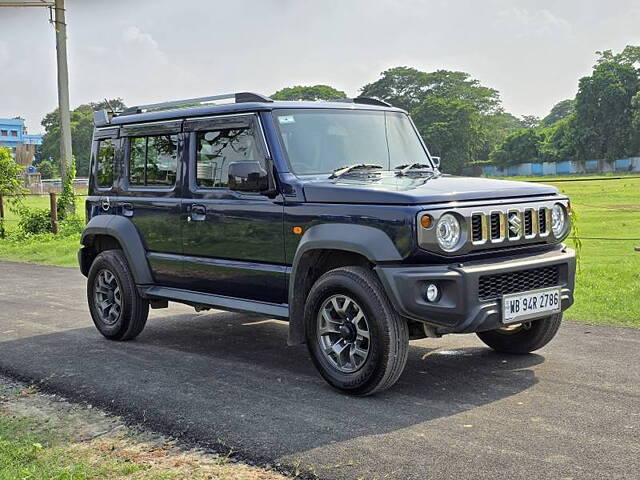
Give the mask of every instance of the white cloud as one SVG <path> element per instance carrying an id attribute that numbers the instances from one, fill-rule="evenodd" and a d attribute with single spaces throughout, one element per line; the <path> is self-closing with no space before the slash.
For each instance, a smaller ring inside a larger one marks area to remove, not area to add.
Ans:
<path id="1" fill-rule="evenodd" d="M 150 47 L 153 49 L 158 50 L 159 48 L 158 42 L 155 41 L 151 34 L 142 31 L 139 27 L 135 26 L 129 26 L 124 29 L 122 33 L 122 37 L 126 43 L 135 44 L 142 46 Z"/>
<path id="2" fill-rule="evenodd" d="M 553 13 L 547 9 L 531 10 L 514 6 L 497 12 L 496 25 L 497 26 L 507 30 L 518 37 L 526 37 L 530 36 L 539 37 L 554 37 L 558 35 L 568 35 L 572 33 L 572 26 L 570 22 Z"/>

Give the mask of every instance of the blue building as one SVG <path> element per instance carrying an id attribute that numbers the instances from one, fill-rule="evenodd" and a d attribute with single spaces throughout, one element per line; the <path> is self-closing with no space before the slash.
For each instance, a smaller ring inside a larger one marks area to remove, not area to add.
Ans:
<path id="1" fill-rule="evenodd" d="M 35 154 L 35 147 L 42 144 L 42 135 L 38 134 L 28 134 L 25 125 L 25 120 L 19 117 L 8 119 L 0 118 L 0 146 L 10 148 L 13 157 L 23 165 L 30 165 Z"/>

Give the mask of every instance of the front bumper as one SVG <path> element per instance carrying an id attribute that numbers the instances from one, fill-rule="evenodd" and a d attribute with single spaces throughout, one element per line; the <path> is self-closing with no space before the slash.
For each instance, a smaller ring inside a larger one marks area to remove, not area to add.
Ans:
<path id="1" fill-rule="evenodd" d="M 504 325 L 501 320 L 501 301 L 500 297 L 487 300 L 480 299 L 479 290 L 480 276 L 504 274 L 551 266 L 558 266 L 558 284 L 561 288 L 561 306 L 563 311 L 572 306 L 575 277 L 575 251 L 561 245 L 552 251 L 531 255 L 525 255 L 481 262 L 473 262 L 431 266 L 377 266 L 376 270 L 395 309 L 402 316 L 434 326 L 439 333 L 465 333 L 496 329 Z M 426 301 L 424 295 L 427 283 L 435 283 L 439 286 L 441 293 L 439 300 L 432 303 Z"/>

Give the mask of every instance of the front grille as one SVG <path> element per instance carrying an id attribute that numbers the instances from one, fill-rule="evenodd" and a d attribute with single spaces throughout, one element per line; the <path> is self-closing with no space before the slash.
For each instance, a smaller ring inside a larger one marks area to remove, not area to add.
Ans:
<path id="1" fill-rule="evenodd" d="M 507 294 L 522 292 L 559 285 L 559 267 L 556 265 L 500 274 L 481 276 L 479 280 L 479 299 L 484 300 L 495 299 Z"/>
<path id="2" fill-rule="evenodd" d="M 550 235 L 550 209 L 546 206 L 530 205 L 516 205 L 509 207 L 497 207 L 490 210 L 488 208 L 482 212 L 473 212 L 470 218 L 469 236 L 473 244 L 479 246 L 488 243 L 495 244 L 513 242 L 524 242 L 533 243 Z"/>

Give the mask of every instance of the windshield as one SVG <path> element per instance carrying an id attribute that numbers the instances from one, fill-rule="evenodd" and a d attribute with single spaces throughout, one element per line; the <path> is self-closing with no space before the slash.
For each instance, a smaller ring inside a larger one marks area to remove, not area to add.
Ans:
<path id="1" fill-rule="evenodd" d="M 377 164 L 388 170 L 400 165 L 419 163 L 431 165 L 425 150 L 407 115 L 399 112 L 359 110 L 361 111 L 318 109 L 297 109 L 293 110 L 275 110 L 274 114 L 293 173 L 301 174 L 317 174 L 330 173 L 341 167 L 356 164 Z"/>

